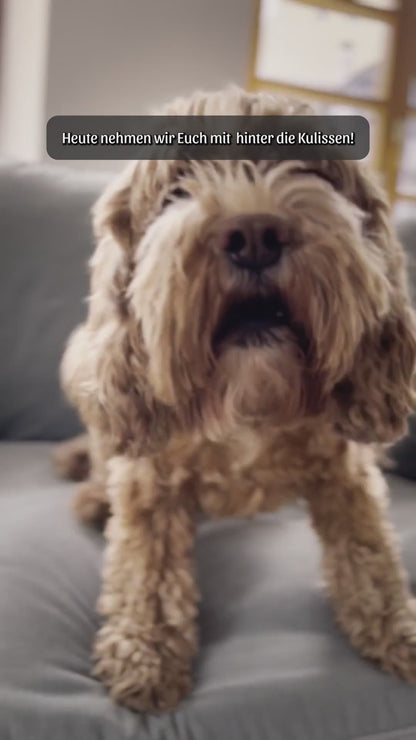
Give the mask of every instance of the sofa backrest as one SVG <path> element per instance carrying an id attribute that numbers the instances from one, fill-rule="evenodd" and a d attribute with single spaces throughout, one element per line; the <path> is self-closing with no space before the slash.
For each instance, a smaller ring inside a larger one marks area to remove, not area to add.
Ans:
<path id="1" fill-rule="evenodd" d="M 66 340 L 72 329 L 85 315 L 88 290 L 87 263 L 93 247 L 90 219 L 90 208 L 108 180 L 108 175 L 80 172 L 53 166 L 40 166 L 4 162 L 0 166 L 0 438 L 20 440 L 28 439 L 53 440 L 65 438 L 78 432 L 80 428 L 76 415 L 63 398 L 59 385 L 58 368 Z"/>

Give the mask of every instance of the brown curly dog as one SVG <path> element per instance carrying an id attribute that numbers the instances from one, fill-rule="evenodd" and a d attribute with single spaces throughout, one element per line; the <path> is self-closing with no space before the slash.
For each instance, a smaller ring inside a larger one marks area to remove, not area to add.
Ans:
<path id="1" fill-rule="evenodd" d="M 108 540 L 99 609 L 104 618 L 95 646 L 96 673 L 116 700 L 136 710 L 158 711 L 173 707 L 191 688 L 192 662 L 197 646 L 198 589 L 194 581 L 193 550 L 196 522 L 201 513 L 213 516 L 238 516 L 273 510 L 297 496 L 304 497 L 323 548 L 325 577 L 339 624 L 362 654 L 409 681 L 416 681 L 416 612 L 393 533 L 385 513 L 385 485 L 376 463 L 376 447 L 402 436 L 413 400 L 412 385 L 416 354 L 415 325 L 406 287 L 403 252 L 394 235 L 384 194 L 360 165 L 353 161 L 218 162 L 141 161 L 133 163 L 99 200 L 93 213 L 98 246 L 91 261 L 91 287 L 88 318 L 71 336 L 62 362 L 63 387 L 86 425 L 89 436 L 58 449 L 56 461 L 62 472 L 77 478 L 90 475 L 79 490 L 76 507 L 81 520 L 103 520 L 112 511 L 105 531 Z M 176 101 L 167 113 L 281 114 L 305 111 L 299 104 L 265 94 L 232 90 Z"/>

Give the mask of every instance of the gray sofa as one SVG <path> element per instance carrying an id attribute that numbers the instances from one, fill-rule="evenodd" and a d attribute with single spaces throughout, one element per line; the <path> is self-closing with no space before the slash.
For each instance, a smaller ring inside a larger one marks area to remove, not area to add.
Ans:
<path id="1" fill-rule="evenodd" d="M 74 485 L 56 480 L 49 461 L 54 442 L 78 432 L 78 421 L 61 397 L 56 375 L 66 335 L 83 316 L 87 291 L 86 263 L 92 248 L 88 211 L 107 178 L 62 170 L 4 163 L 0 168 L 0 712 L 0 740 L 250 740 L 400 740 L 416 738 L 416 689 L 384 674 L 360 658 L 335 627 L 332 612 L 322 590 L 318 545 L 299 505 L 252 522 L 226 521 L 201 525 L 197 548 L 197 562 L 202 593 L 200 654 L 195 666 L 195 692 L 175 712 L 159 717 L 134 714 L 112 703 L 99 683 L 90 677 L 90 647 L 99 620 L 93 608 L 98 594 L 103 542 L 101 536 L 75 523 L 69 507 Z M 392 516 L 399 530 L 405 561 L 412 578 L 416 582 L 416 484 L 391 474 Z M 408 439 L 407 458 L 413 454 L 414 446 Z"/>

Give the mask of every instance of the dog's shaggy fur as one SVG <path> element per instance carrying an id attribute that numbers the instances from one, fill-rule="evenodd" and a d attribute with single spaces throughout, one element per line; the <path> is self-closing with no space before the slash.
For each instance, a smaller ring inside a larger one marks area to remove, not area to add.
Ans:
<path id="1" fill-rule="evenodd" d="M 362 654 L 409 681 L 416 681 L 416 613 L 394 536 L 385 514 L 385 487 L 375 459 L 375 444 L 390 442 L 402 435 L 413 400 L 412 387 L 416 353 L 415 324 L 406 289 L 403 254 L 392 230 L 385 196 L 357 162 L 202 162 L 148 161 L 133 163 L 95 205 L 94 220 L 98 245 L 91 262 L 91 290 L 88 319 L 71 337 L 63 360 L 62 377 L 67 395 L 77 407 L 88 431 L 90 476 L 79 491 L 75 507 L 82 520 L 103 520 L 112 508 L 106 532 L 108 542 L 99 608 L 105 619 L 95 643 L 96 674 L 110 688 L 113 698 L 132 708 L 156 711 L 172 707 L 190 690 L 192 661 L 196 650 L 198 589 L 194 580 L 192 553 L 196 518 L 200 515 L 233 516 L 273 510 L 296 496 L 304 497 L 323 547 L 325 577 L 339 623 Z M 261 272 L 242 268 L 227 254 L 227 224 L 259 212 L 273 218 L 274 239 L 282 246 L 281 259 Z M 250 94 L 237 89 L 176 101 L 169 113 L 275 114 L 304 112 L 303 106 L 265 94 Z M 85 439 L 58 451 L 58 465 L 63 472 L 78 478 L 88 471 Z"/>

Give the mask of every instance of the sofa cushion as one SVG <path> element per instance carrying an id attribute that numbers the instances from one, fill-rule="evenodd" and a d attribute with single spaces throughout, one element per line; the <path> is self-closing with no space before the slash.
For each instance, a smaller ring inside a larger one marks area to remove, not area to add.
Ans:
<path id="1" fill-rule="evenodd" d="M 137 715 L 112 703 L 103 687 L 90 676 L 90 649 L 99 622 L 94 608 L 98 592 L 103 544 L 101 536 L 77 524 L 70 513 L 70 501 L 75 486 L 55 480 L 50 465 L 50 444 L 27 443 L 0 443 L 0 738 L 7 740 L 189 740 L 401 740 L 416 738 L 416 688 L 385 674 L 359 656 L 335 626 L 331 608 L 322 588 L 318 545 L 301 506 L 288 507 L 275 515 L 262 516 L 252 521 L 207 522 L 200 527 L 197 546 L 197 567 L 202 596 L 200 620 L 201 645 L 195 668 L 195 692 L 174 711 L 163 716 Z M 416 485 L 396 478 L 393 483 L 393 515 L 401 535 L 405 561 L 414 582 L 416 577 Z"/>
<path id="2" fill-rule="evenodd" d="M 76 433 L 80 426 L 76 416 L 63 399 L 59 386 L 58 369 L 65 342 L 72 329 L 84 317 L 88 290 L 87 260 L 93 248 L 90 224 L 90 208 L 108 179 L 108 175 L 71 171 L 61 167 L 0 163 L 0 317 L 0 438 L 17 439 L 61 439 Z"/>

